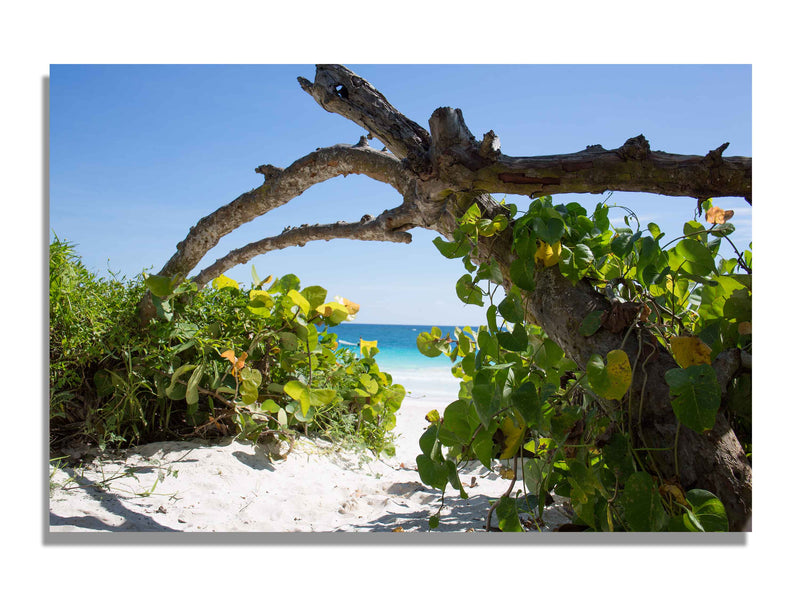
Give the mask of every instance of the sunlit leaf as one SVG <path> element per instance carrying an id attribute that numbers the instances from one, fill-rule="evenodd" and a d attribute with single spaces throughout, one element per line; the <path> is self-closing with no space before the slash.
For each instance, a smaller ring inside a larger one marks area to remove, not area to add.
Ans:
<path id="1" fill-rule="evenodd" d="M 508 459 L 515 456 L 524 440 L 523 436 L 527 430 L 525 423 L 516 421 L 510 417 L 505 417 L 501 424 L 501 430 L 504 436 L 499 459 Z"/>
<path id="2" fill-rule="evenodd" d="M 227 288 L 232 288 L 238 290 L 239 286 L 238 282 L 222 274 L 216 278 L 212 280 L 212 284 L 215 289 L 219 290 Z"/>
<path id="3" fill-rule="evenodd" d="M 287 296 L 300 310 L 304 315 L 308 316 L 311 310 L 311 306 L 309 302 L 301 293 L 296 290 L 292 289 L 287 292 Z"/>
<path id="4" fill-rule="evenodd" d="M 361 340 L 360 343 L 360 348 L 361 356 L 367 358 L 371 358 L 379 352 L 377 340 L 373 341 Z"/>
<path id="5" fill-rule="evenodd" d="M 602 356 L 593 355 L 587 363 L 587 372 L 589 383 L 593 391 L 605 399 L 621 400 L 630 386 L 632 379 L 632 371 L 627 354 L 621 350 L 611 350 L 607 356 L 607 365 L 603 364 Z"/>
<path id="6" fill-rule="evenodd" d="M 538 244 L 538 248 L 535 255 L 536 262 L 545 266 L 546 267 L 550 267 L 558 264 L 561 254 L 561 241 L 557 242 L 553 245 L 540 241 Z"/>
<path id="7" fill-rule="evenodd" d="M 709 223 L 721 225 L 725 223 L 732 218 L 734 214 L 734 210 L 725 210 L 719 207 L 713 206 L 706 212 L 706 221 Z"/>
<path id="8" fill-rule="evenodd" d="M 438 423 L 441 419 L 439 413 L 436 409 L 432 409 L 432 410 L 428 412 L 425 416 L 425 420 L 431 423 Z"/>
<path id="9" fill-rule="evenodd" d="M 680 367 L 685 368 L 692 365 L 711 364 L 711 348 L 704 343 L 700 338 L 693 336 L 675 336 L 670 341 L 671 350 L 676 361 Z"/>
<path id="10" fill-rule="evenodd" d="M 299 402 L 303 417 L 307 414 L 311 405 L 309 389 L 308 385 L 296 380 L 288 381 L 284 386 L 284 392 L 290 397 L 298 402 Z"/>

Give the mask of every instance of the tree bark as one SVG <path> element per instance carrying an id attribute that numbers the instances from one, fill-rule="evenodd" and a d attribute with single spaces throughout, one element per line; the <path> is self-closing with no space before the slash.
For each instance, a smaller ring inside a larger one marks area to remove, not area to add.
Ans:
<path id="1" fill-rule="evenodd" d="M 507 211 L 488 194 L 499 192 L 537 197 L 551 194 L 632 191 L 705 199 L 716 196 L 741 196 L 751 203 L 752 183 L 751 157 L 722 157 L 726 143 L 702 156 L 675 155 L 651 150 L 646 139 L 640 134 L 613 151 L 595 145 L 571 154 L 534 157 L 510 157 L 501 153 L 498 137 L 491 130 L 478 141 L 470 132 L 459 109 L 437 108 L 431 117 L 428 131 L 401 114 L 370 84 L 340 65 L 318 65 L 314 84 L 301 77 L 299 83 L 325 110 L 341 115 L 365 128 L 369 135 L 382 141 L 389 151 L 379 152 L 367 146 L 365 137 L 357 145 L 318 149 L 284 169 L 268 165 L 256 169 L 266 177 L 263 185 L 247 193 L 198 222 L 159 274 L 184 279 L 221 237 L 242 224 L 294 198 L 314 184 L 339 175 L 359 172 L 393 186 L 402 197 L 401 205 L 374 218 L 367 215 L 358 223 L 343 223 L 288 228 L 282 233 L 235 250 L 202 271 L 194 280 L 201 286 L 231 267 L 267 251 L 333 237 L 408 243 L 412 227 L 429 228 L 451 239 L 462 213 L 475 201 L 488 218 Z M 744 527 L 751 517 L 751 466 L 725 417 L 720 412 L 713 430 L 704 436 L 679 426 L 672 409 L 664 372 L 677 366 L 669 353 L 642 327 L 629 336 L 604 329 L 587 338 L 578 333 L 580 321 L 592 310 L 609 310 L 609 301 L 586 281 L 573 285 L 554 267 L 537 270 L 535 291 L 525 294 L 527 317 L 538 324 L 584 370 L 590 356 L 623 347 L 635 371 L 629 396 L 636 438 L 646 448 L 672 448 L 677 435 L 677 465 L 673 451 L 649 451 L 647 459 L 664 477 L 677 479 L 685 489 L 704 488 L 718 496 L 725 506 L 733 529 Z M 500 266 L 506 289 L 512 287 L 508 268 L 513 258 L 510 228 L 498 236 L 479 239 L 479 259 L 494 258 Z M 719 357 L 715 365 L 722 389 L 741 363 L 740 357 L 729 354 Z M 148 318 L 144 301 L 141 316 Z"/>

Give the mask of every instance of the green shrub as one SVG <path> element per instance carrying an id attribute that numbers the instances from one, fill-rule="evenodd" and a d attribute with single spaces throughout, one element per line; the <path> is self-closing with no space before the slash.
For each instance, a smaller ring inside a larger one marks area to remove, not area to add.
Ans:
<path id="1" fill-rule="evenodd" d="M 62 445 L 74 439 L 93 442 L 102 447 L 188 437 L 209 437 L 234 434 L 254 441 L 264 437 L 292 438 L 298 431 L 353 442 L 374 452 L 393 453 L 391 433 L 405 390 L 379 369 L 374 357 L 378 349 L 362 346 L 362 358 L 337 347 L 336 335 L 327 329 L 353 316 L 359 307 L 347 300 L 326 302 L 327 291 L 317 285 L 301 289 L 296 275 L 285 275 L 267 287 L 272 278 L 261 280 L 254 274 L 250 291 L 241 290 L 238 283 L 222 275 L 201 291 L 190 281 L 177 284 L 167 278 L 151 275 L 129 280 L 99 278 L 84 267 L 73 246 L 56 238 L 50 248 L 50 415 L 51 445 Z M 143 325 L 138 320 L 138 303 L 148 292 L 158 317 Z"/>

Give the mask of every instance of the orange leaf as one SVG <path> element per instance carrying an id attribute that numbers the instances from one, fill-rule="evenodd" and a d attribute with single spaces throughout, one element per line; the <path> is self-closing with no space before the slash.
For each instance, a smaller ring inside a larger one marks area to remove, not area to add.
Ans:
<path id="1" fill-rule="evenodd" d="M 713 224 L 723 224 L 732 218 L 734 214 L 734 210 L 723 210 L 722 208 L 713 206 L 706 212 L 706 221 Z"/>

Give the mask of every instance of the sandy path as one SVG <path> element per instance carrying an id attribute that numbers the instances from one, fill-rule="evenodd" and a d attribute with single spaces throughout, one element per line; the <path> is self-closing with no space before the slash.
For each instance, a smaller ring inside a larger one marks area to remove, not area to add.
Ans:
<path id="1" fill-rule="evenodd" d="M 431 401 L 411 396 L 398 412 L 396 457 L 377 461 L 349 452 L 335 451 L 328 445 L 301 440 L 284 460 L 271 460 L 263 447 L 228 439 L 220 444 L 178 442 L 156 443 L 137 447 L 119 458 L 96 460 L 82 468 L 58 468 L 52 475 L 53 489 L 50 495 L 50 532 L 120 531 L 186 532 L 428 532 L 428 518 L 438 509 L 442 493 L 422 484 L 415 469 L 419 437 L 427 425 L 423 417 L 431 407 Z M 437 532 L 483 530 L 490 500 L 499 497 L 510 483 L 476 462 L 459 473 L 470 497 L 464 501 L 449 488 Z M 558 503 L 545 509 L 545 529 L 567 521 Z M 105 488 L 93 485 L 106 479 Z"/>

